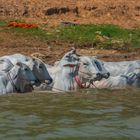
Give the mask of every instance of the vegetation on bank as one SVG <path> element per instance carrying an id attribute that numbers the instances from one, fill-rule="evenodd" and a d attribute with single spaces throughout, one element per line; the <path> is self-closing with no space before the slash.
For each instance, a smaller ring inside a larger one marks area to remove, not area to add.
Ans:
<path id="1" fill-rule="evenodd" d="M 9 32 L 14 34 L 15 36 L 20 37 L 31 38 L 35 38 L 36 40 L 40 40 L 49 42 L 54 41 L 71 43 L 74 44 L 79 47 L 90 47 L 94 48 L 111 49 L 123 49 L 136 48 L 140 48 L 140 29 L 125 29 L 118 26 L 112 25 L 70 25 L 64 26 L 66 25 L 61 25 L 58 27 L 54 28 L 50 28 L 44 25 L 41 25 L 37 28 L 29 28 L 13 27 L 9 27 L 7 26 L 8 22 L 6 21 L 0 20 L 0 31 L 3 32 Z M 1 36 L 0 37 L 0 41 L 2 41 Z"/>

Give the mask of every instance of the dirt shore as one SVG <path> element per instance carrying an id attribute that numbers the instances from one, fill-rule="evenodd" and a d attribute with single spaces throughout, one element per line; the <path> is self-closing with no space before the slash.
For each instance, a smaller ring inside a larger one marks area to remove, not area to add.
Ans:
<path id="1" fill-rule="evenodd" d="M 140 27 L 140 1 L 138 0 L 87 0 L 89 1 L 81 0 L 52 0 L 54 1 L 46 0 L 14 0 L 2 0 L 0 2 L 0 17 L 7 17 L 21 19 L 26 21 L 33 22 L 43 23 L 52 26 L 60 24 L 63 21 L 69 21 L 74 22 L 80 24 L 112 24 L 122 26 L 126 28 Z"/>
<path id="2" fill-rule="evenodd" d="M 3 40 L 1 44 L 0 42 L 1 49 L 0 50 L 0 54 L 1 56 L 9 54 L 20 53 L 30 56 L 31 55 L 40 58 L 45 62 L 49 64 L 53 64 L 53 63 L 61 58 L 65 52 L 69 51 L 71 48 L 72 47 L 77 47 L 73 44 L 57 42 L 53 42 L 49 43 L 48 42 L 44 42 L 34 39 L 21 38 L 13 35 L 12 33 L 0 32 L 1 39 Z M 84 47 L 86 48 L 77 48 L 77 53 L 81 55 L 88 55 L 92 56 L 96 55 L 97 56 L 101 59 L 107 61 L 116 61 L 129 60 L 133 60 L 140 59 L 140 49 L 128 50 L 121 50 L 123 51 L 117 50 L 110 50 L 98 49 L 88 48 Z"/>

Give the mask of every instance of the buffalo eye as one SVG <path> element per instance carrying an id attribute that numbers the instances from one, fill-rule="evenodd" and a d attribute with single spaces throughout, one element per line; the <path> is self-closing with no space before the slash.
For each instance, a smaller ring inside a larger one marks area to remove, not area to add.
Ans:
<path id="1" fill-rule="evenodd" d="M 39 65 L 39 68 L 42 69 L 44 67 L 41 65 Z"/>
<path id="2" fill-rule="evenodd" d="M 83 63 L 83 65 L 88 66 L 90 64 L 87 63 Z"/>
<path id="3" fill-rule="evenodd" d="M 24 68 L 25 71 L 28 71 L 28 68 Z"/>

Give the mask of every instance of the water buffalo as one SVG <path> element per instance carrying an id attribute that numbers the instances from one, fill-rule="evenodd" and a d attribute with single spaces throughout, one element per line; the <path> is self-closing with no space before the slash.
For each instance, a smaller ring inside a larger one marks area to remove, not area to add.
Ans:
<path id="1" fill-rule="evenodd" d="M 88 82 L 92 81 L 101 80 L 105 75 L 106 73 L 106 78 L 110 77 L 109 76 L 109 74 L 106 70 L 104 74 L 103 71 L 106 68 L 102 68 L 103 66 L 101 63 L 90 58 L 85 56 L 78 56 L 74 49 L 71 51 L 66 53 L 58 63 L 53 67 L 49 67 L 49 71 L 54 79 L 54 83 L 53 88 L 54 91 L 66 91 L 75 90 L 78 88 L 85 88 L 89 87 L 85 84 Z"/>
<path id="2" fill-rule="evenodd" d="M 91 88 L 106 88 L 110 89 L 108 88 L 113 89 L 121 89 L 129 87 L 135 87 L 140 88 L 140 69 L 135 69 L 134 71 L 123 75 L 113 76 L 111 76 L 107 79 L 103 79 L 100 81 L 96 81 L 92 83 L 94 84 L 91 84 Z"/>
<path id="3" fill-rule="evenodd" d="M 11 64 L 16 64 L 17 62 L 21 62 L 27 65 L 32 71 L 36 78 L 36 82 L 35 85 L 40 85 L 42 83 L 47 82 L 47 84 L 50 84 L 52 82 L 52 78 L 51 78 L 45 65 L 40 59 L 34 58 L 29 57 L 22 54 L 14 54 L 12 55 L 8 55 L 1 57 L 0 56 L 0 60 L 5 59 L 5 58 L 10 60 L 13 63 Z"/>
<path id="4" fill-rule="evenodd" d="M 13 67 L 8 71 L 0 75 L 0 95 L 3 94 L 16 92 L 21 93 L 32 91 L 32 82 L 35 82 L 36 79 L 32 72 L 28 66 L 22 63 L 18 62 L 17 64 L 13 65 Z"/>
<path id="5" fill-rule="evenodd" d="M 116 76 L 125 74 L 125 75 L 134 71 L 136 68 L 140 68 L 140 60 L 137 60 L 133 61 L 128 61 L 114 62 L 103 62 L 105 67 L 109 72 L 111 76 Z"/>

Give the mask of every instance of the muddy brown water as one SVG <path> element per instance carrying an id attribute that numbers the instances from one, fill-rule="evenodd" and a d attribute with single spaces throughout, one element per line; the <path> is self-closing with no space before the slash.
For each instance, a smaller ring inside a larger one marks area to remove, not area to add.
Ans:
<path id="1" fill-rule="evenodd" d="M 119 140 L 140 140 L 140 89 L 122 90 L 103 90 L 95 89 L 93 90 L 83 90 L 72 93 L 57 94 L 55 93 L 46 93 L 48 92 L 40 93 L 15 94 L 0 96 L 0 140 L 64 140 Z"/>

